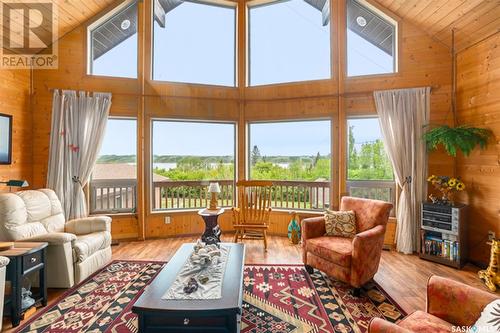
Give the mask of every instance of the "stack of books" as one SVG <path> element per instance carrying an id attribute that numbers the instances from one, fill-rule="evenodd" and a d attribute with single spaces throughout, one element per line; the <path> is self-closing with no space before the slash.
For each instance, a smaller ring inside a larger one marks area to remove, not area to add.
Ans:
<path id="1" fill-rule="evenodd" d="M 458 243 L 459 242 L 445 239 L 431 235 L 426 235 L 424 239 L 424 253 L 431 255 L 442 257 L 448 259 L 452 261 L 457 261 L 459 258 L 459 248 Z"/>

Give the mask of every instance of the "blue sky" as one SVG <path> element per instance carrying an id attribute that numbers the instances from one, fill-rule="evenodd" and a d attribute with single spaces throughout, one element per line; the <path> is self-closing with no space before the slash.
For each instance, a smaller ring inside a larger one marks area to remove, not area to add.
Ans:
<path id="1" fill-rule="evenodd" d="M 250 65 L 251 83 L 255 85 L 326 78 L 330 77 L 330 25 L 322 26 L 321 12 L 301 0 L 292 0 L 254 8 L 250 12 L 250 44 L 251 50 Z M 234 85 L 235 31 L 234 9 L 185 2 L 166 15 L 166 28 L 162 28 L 155 23 L 155 41 L 154 79 L 169 81 Z M 284 123 L 273 126 L 255 125 L 251 144 L 257 144 L 263 155 L 309 155 L 317 153 L 327 154 L 331 151 L 328 143 L 330 133 L 324 122 Z M 153 138 L 154 154 L 180 154 L 226 155 L 234 152 L 234 143 L 231 126 L 219 126 L 215 131 L 210 124 L 194 127 L 177 123 L 169 126 L 158 124 Z M 392 58 L 355 34 L 348 30 L 348 75 L 385 73 L 392 70 Z M 137 70 L 137 34 L 96 60 L 93 67 L 94 74 L 128 77 L 135 77 Z M 135 130 L 128 124 L 109 122 L 105 140 L 100 154 L 135 154 Z M 374 140 L 380 136 L 378 128 L 361 122 L 356 124 L 356 136 L 361 142 Z"/>
<path id="2" fill-rule="evenodd" d="M 321 155 L 326 155 L 330 154 L 331 122 L 327 120 L 323 121 L 280 122 L 276 123 L 256 123 L 250 124 L 250 141 L 249 148 L 252 149 L 254 145 L 257 145 L 262 156 L 300 156 L 304 155 L 311 156 L 316 155 L 319 151 Z"/>
<path id="3" fill-rule="evenodd" d="M 153 121 L 153 155 L 189 155 L 222 156 L 234 154 L 234 144 L 235 128 L 234 124 L 160 121 Z M 253 123 L 249 124 L 250 137 L 249 148 L 257 144 L 262 156 L 284 156 L 315 155 L 318 151 L 322 155 L 330 155 L 330 140 L 331 122 L 327 120 L 317 121 L 284 122 L 266 123 Z M 136 120 L 126 120 L 113 118 L 109 120 L 105 137 L 101 151 L 101 155 L 113 154 L 118 155 L 132 155 L 136 153 L 136 137 L 130 134 L 136 131 Z M 373 141 L 382 137 L 377 118 L 363 118 L 361 119 L 350 119 L 347 124 L 354 127 L 354 134 L 357 144 Z"/>

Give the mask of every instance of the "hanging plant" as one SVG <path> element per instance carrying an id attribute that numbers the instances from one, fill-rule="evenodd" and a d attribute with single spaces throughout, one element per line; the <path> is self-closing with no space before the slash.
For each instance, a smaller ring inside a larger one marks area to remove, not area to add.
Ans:
<path id="1" fill-rule="evenodd" d="M 444 147 L 448 154 L 455 157 L 458 149 L 465 155 L 468 156 L 473 149 L 478 145 L 483 149 L 487 146 L 487 143 L 492 134 L 491 130 L 482 128 L 478 128 L 465 125 L 454 127 L 453 128 L 445 125 L 441 125 L 430 130 L 423 136 L 429 150 L 435 150 L 440 144 Z"/>

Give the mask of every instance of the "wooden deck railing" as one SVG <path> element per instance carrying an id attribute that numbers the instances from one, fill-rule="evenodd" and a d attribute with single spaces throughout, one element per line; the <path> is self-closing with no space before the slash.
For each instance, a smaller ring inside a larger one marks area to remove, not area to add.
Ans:
<path id="1" fill-rule="evenodd" d="M 91 180 L 90 185 L 90 213 L 128 213 L 136 211 L 137 199 L 137 183 L 136 179 L 103 179 L 101 180 Z"/>
<path id="2" fill-rule="evenodd" d="M 229 207 L 233 206 L 234 190 L 234 182 L 231 180 L 214 180 L 212 181 L 159 181 L 153 182 L 153 191 L 152 196 L 153 210 L 198 209 L 208 207 L 210 196 L 207 190 L 210 182 L 218 182 L 222 191 L 218 196 L 219 206 L 225 207 Z"/>
<path id="3" fill-rule="evenodd" d="M 312 181 L 274 181 L 274 185 L 271 194 L 271 200 L 273 208 L 286 209 L 300 209 L 309 210 L 324 209 L 329 207 L 329 195 L 330 182 L 320 181 L 316 182 Z M 153 183 L 153 210 L 192 209 L 208 207 L 209 199 L 209 195 L 207 192 L 208 185 L 211 181 L 159 181 Z M 219 205 L 223 207 L 230 207 L 235 205 L 234 199 L 235 193 L 234 182 L 231 180 L 212 180 L 218 182 L 221 188 L 221 192 L 218 196 Z"/>
<path id="4" fill-rule="evenodd" d="M 331 183 L 327 181 L 275 181 L 271 194 L 271 203 L 273 208 L 281 209 L 312 210 L 324 210 L 330 207 L 330 189 Z M 158 181 L 153 183 L 153 189 L 152 198 L 153 210 L 159 211 L 164 210 L 197 209 L 208 207 L 210 194 L 206 192 L 211 181 Z M 135 212 L 137 199 L 137 181 L 133 179 L 118 179 L 114 180 L 91 180 L 90 185 L 90 213 L 118 213 Z M 383 200 L 396 204 L 395 189 L 395 183 L 391 181 L 347 181 L 347 191 L 351 196 Z M 219 183 L 222 192 L 218 194 L 219 207 L 231 207 L 235 205 L 235 188 L 233 180 L 212 180 Z"/>

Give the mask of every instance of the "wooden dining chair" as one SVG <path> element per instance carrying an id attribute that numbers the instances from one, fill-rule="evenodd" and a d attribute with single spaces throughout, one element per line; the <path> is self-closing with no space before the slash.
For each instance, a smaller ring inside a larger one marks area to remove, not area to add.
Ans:
<path id="1" fill-rule="evenodd" d="M 233 226 L 235 230 L 234 242 L 237 243 L 239 239 L 263 239 L 265 248 L 267 251 L 267 231 L 269 227 L 269 222 L 271 210 L 271 193 L 273 182 L 269 181 L 250 181 L 244 180 L 236 183 L 237 191 L 238 207 L 232 207 L 233 217 Z"/>

